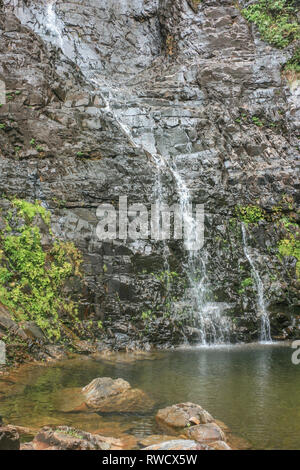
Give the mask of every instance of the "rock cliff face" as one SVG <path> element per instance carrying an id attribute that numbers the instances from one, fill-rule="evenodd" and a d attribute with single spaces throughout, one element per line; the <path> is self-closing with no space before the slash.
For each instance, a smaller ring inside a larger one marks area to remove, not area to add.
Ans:
<path id="1" fill-rule="evenodd" d="M 295 337 L 299 331 L 299 284 L 297 280 L 295 256 L 278 256 L 281 240 L 297 240 L 299 189 L 297 130 L 299 119 L 297 87 L 288 83 L 281 73 L 282 67 L 293 54 L 294 44 L 280 51 L 262 41 L 256 29 L 242 17 L 241 8 L 250 2 L 223 0 L 190 1 L 184 0 L 86 0 L 82 2 L 2 0 L 0 11 L 0 79 L 5 81 L 7 102 L 0 109 L 0 191 L 4 198 L 15 194 L 19 198 L 41 201 L 52 212 L 52 228 L 57 236 L 75 242 L 84 255 L 84 268 L 88 290 L 85 294 L 89 309 L 88 316 L 102 320 L 106 337 L 103 343 L 119 348 L 177 344 L 185 338 L 198 342 L 199 321 L 192 300 L 187 272 L 187 255 L 182 243 L 177 241 L 130 240 L 100 241 L 96 234 L 97 208 L 103 202 L 118 205 L 119 196 L 128 196 L 128 203 L 143 203 L 149 207 L 159 195 L 169 205 L 178 202 L 180 196 L 173 168 L 187 187 L 194 203 L 205 205 L 205 244 L 200 254 L 206 268 L 200 272 L 205 289 L 206 318 L 217 309 L 222 318 L 228 318 L 228 335 L 231 340 L 257 340 L 261 333 L 257 283 L 245 251 L 241 228 L 242 221 L 247 223 L 247 248 L 262 282 L 273 338 Z M 168 163 L 164 169 L 157 164 L 156 156 Z M 207 340 L 215 336 L 210 329 Z"/>

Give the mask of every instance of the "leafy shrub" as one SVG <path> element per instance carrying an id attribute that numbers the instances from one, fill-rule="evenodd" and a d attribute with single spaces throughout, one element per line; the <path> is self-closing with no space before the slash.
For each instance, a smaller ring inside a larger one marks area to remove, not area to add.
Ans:
<path id="1" fill-rule="evenodd" d="M 281 0 L 258 0 L 247 8 L 243 9 L 242 12 L 244 16 L 247 20 L 252 22 L 257 26 L 262 38 L 271 44 L 279 48 L 283 48 L 287 46 L 292 42 L 300 38 L 300 27 L 297 21 L 296 13 L 297 13 L 295 1 Z"/>
<path id="2" fill-rule="evenodd" d="M 263 210 L 259 207 L 254 205 L 242 206 L 241 207 L 240 205 L 236 207 L 236 213 L 239 219 L 243 222 L 247 224 L 250 223 L 256 223 L 260 220 L 264 219 L 265 214 Z"/>
<path id="3" fill-rule="evenodd" d="M 278 249 L 281 256 L 290 256 L 296 258 L 297 262 L 296 263 L 296 274 L 298 279 L 300 280 L 300 239 L 295 236 L 291 234 L 289 237 L 284 239 L 280 241 Z"/>
<path id="4" fill-rule="evenodd" d="M 77 320 L 78 306 L 66 293 L 66 282 L 75 276 L 81 277 L 80 269 L 81 261 L 81 255 L 72 243 L 56 240 L 48 227 L 48 234 L 50 241 L 47 247 L 43 246 L 41 233 L 36 221 L 40 217 L 49 228 L 50 220 L 50 214 L 38 203 L 33 204 L 23 200 L 15 199 L 12 203 L 12 209 L 6 219 L 6 227 L 0 234 L 0 302 L 8 307 L 17 322 L 27 320 L 34 321 L 44 332 L 49 339 L 60 339 L 61 326 L 64 321 Z"/>

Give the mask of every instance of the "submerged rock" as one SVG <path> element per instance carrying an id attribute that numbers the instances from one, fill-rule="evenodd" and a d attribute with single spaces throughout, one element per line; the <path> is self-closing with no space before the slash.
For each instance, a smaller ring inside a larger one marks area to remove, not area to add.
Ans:
<path id="1" fill-rule="evenodd" d="M 143 391 L 139 389 L 133 389 L 129 383 L 122 379 L 114 379 L 107 377 L 95 378 L 90 384 L 83 388 L 67 388 L 62 391 L 57 392 L 55 396 L 55 405 L 58 410 L 66 413 L 77 412 L 116 413 L 146 413 L 152 411 L 155 402 Z"/>
<path id="2" fill-rule="evenodd" d="M 84 397 L 87 408 L 102 413 L 119 413 L 128 412 L 132 413 L 141 412 L 148 412 L 153 409 L 154 403 L 146 393 L 139 389 L 132 389 L 129 383 L 122 379 L 118 379 L 114 380 L 107 377 L 94 379 L 92 382 L 82 389 L 82 393 Z"/>
<path id="3" fill-rule="evenodd" d="M 222 441 L 215 441 L 217 442 L 212 442 L 208 445 L 211 447 L 215 450 L 232 450 L 231 448 L 226 442 Z"/>
<path id="4" fill-rule="evenodd" d="M 213 450 L 211 447 L 204 445 L 192 440 L 176 439 L 169 441 L 158 444 L 152 445 L 145 448 L 142 450 Z"/>
<path id="5" fill-rule="evenodd" d="M 173 405 L 163 409 L 159 410 L 156 416 L 156 422 L 163 427 L 171 428 L 176 429 L 182 429 L 192 425 L 212 423 L 213 417 L 205 410 L 199 405 L 188 402 L 185 403 L 182 403 Z"/>
<path id="6" fill-rule="evenodd" d="M 143 447 L 147 447 L 156 445 L 170 441 L 174 440 L 174 436 L 162 435 L 156 434 L 158 435 L 151 435 L 138 440 L 138 444 Z"/>
<path id="7" fill-rule="evenodd" d="M 10 426 L 8 427 L 0 427 L 0 450 L 19 450 L 20 448 L 20 439 L 17 430 Z"/>

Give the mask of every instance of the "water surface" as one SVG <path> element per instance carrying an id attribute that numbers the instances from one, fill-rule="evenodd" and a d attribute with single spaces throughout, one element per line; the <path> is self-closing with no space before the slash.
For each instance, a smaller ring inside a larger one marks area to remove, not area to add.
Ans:
<path id="1" fill-rule="evenodd" d="M 101 416 L 94 414 L 78 413 L 65 414 L 58 410 L 59 399 L 64 395 L 64 388 L 84 386 L 96 377 L 107 376 L 128 380 L 132 386 L 141 388 L 154 398 L 157 408 L 184 401 L 190 401 L 200 404 L 216 418 L 225 422 L 233 432 L 249 440 L 255 449 L 300 449 L 300 366 L 293 365 L 291 361 L 292 349 L 287 345 L 278 344 L 266 345 L 253 344 L 253 345 L 207 348 L 203 347 L 153 353 L 148 355 L 141 355 L 136 361 L 134 356 L 121 354 L 106 358 L 83 358 L 67 361 L 50 366 L 36 366 L 28 368 L 8 382 L 4 379 L 0 380 L 0 413 L 8 423 L 39 428 L 47 424 L 69 424 L 83 429 L 117 437 L 126 434 L 142 437 L 158 432 L 154 418 L 154 414 L 129 416 Z"/>

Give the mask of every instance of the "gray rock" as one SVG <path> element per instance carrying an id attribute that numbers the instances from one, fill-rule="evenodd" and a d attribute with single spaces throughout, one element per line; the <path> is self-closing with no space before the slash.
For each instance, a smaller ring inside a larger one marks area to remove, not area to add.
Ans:
<path id="1" fill-rule="evenodd" d="M 176 439 L 173 440 L 164 442 L 146 447 L 142 450 L 162 450 L 166 451 L 175 450 L 213 450 L 215 449 L 209 447 L 209 446 L 204 445 L 192 440 Z"/>

